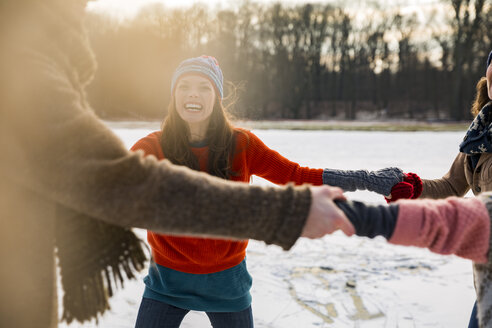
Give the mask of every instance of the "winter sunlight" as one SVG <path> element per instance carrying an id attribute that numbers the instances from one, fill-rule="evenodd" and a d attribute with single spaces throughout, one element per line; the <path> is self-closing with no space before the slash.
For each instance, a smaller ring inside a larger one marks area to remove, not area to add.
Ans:
<path id="1" fill-rule="evenodd" d="M 470 261 L 453 256 L 440 256 L 418 248 L 409 248 L 390 245 L 381 237 L 375 240 L 357 237 L 349 238 L 339 233 L 315 241 L 301 240 L 290 252 L 284 252 L 278 247 L 254 241 L 250 242 L 247 255 L 249 271 L 253 277 L 253 311 L 256 328 L 353 327 L 373 328 L 388 327 L 432 327 L 459 328 L 467 326 L 475 295 Z M 388 166 L 399 166 L 405 171 L 417 172 L 422 178 L 438 178 L 446 173 L 458 151 L 456 146 L 463 136 L 463 132 L 373 132 L 253 130 L 266 144 L 288 158 L 306 166 L 373 170 Z M 144 269 L 137 281 L 128 282 L 111 301 L 111 310 L 100 321 L 99 326 L 107 328 L 133 328 L 144 286 L 142 280 L 146 273 Z M 159 123 L 138 123 L 122 122 L 109 124 L 129 148 L 138 139 L 159 128 Z M 182 327 L 211 327 L 204 313 L 191 312 L 183 322 Z M 384 203 L 383 197 L 367 192 L 346 193 L 350 199 L 362 200 L 374 203 Z M 255 177 L 252 183 L 263 184 L 269 183 Z M 145 238 L 145 231 L 139 231 L 140 237 Z M 81 327 L 76 324 L 62 327 Z"/>

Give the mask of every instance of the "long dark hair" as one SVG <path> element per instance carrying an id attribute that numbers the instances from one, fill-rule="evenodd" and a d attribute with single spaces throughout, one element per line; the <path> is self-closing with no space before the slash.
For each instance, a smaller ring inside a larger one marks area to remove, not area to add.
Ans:
<path id="1" fill-rule="evenodd" d="M 206 139 L 209 147 L 208 164 L 208 173 L 221 178 L 229 179 L 233 173 L 231 169 L 235 146 L 235 135 L 233 126 L 228 119 L 224 107 L 217 96 L 210 119 L 206 135 Z M 190 139 L 190 131 L 188 126 L 184 120 L 180 117 L 176 109 L 174 95 L 168 107 L 168 113 L 162 124 L 161 131 L 162 131 L 161 146 L 166 159 L 170 160 L 174 164 L 186 166 L 195 170 L 199 170 L 199 164 L 197 159 L 190 149 L 189 141 Z"/>
<path id="2" fill-rule="evenodd" d="M 478 82 L 476 86 L 476 93 L 475 98 L 473 102 L 471 112 L 474 117 L 475 117 L 486 104 L 491 101 L 491 100 L 488 95 L 487 85 L 487 81 L 486 77 L 482 77 Z"/>

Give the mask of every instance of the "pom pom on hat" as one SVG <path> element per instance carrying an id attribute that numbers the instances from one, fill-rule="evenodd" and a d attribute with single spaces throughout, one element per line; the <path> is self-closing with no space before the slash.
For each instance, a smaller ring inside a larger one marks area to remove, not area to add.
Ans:
<path id="1" fill-rule="evenodd" d="M 203 56 L 191 58 L 185 60 L 181 62 L 175 71 L 172 78 L 171 89 L 171 93 L 173 93 L 175 86 L 178 82 L 179 78 L 185 74 L 193 72 L 198 73 L 204 76 L 209 79 L 218 92 L 221 100 L 223 97 L 223 75 L 220 67 L 218 62 L 215 58 L 211 56 L 207 56 L 203 55 Z"/>

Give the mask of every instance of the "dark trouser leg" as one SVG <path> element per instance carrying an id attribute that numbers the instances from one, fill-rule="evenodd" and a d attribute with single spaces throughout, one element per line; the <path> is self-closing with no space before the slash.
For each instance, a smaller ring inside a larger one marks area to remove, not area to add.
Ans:
<path id="1" fill-rule="evenodd" d="M 214 328 L 228 328 L 232 327 L 237 328 L 253 328 L 254 326 L 251 306 L 246 309 L 242 311 L 236 312 L 208 312 L 206 313 L 209 318 L 211 323 Z"/>
<path id="2" fill-rule="evenodd" d="M 178 328 L 186 314 L 190 311 L 188 310 L 179 308 L 162 302 L 147 298 L 143 298 L 139 310 L 135 326 L 135 328 Z"/>

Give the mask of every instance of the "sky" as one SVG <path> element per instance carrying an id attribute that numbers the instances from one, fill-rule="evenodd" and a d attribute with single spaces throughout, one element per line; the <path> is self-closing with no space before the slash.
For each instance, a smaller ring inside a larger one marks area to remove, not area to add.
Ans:
<path id="1" fill-rule="evenodd" d="M 161 3 L 168 7 L 187 7 L 199 2 L 206 3 L 210 6 L 217 6 L 226 7 L 239 1 L 215 0 L 200 1 L 194 0 L 97 0 L 95 1 L 89 2 L 88 9 L 101 12 L 105 12 L 117 17 L 126 17 L 130 18 L 136 14 L 141 7 L 153 3 Z M 267 3 L 273 1 L 265 0 L 258 1 Z M 319 0 L 316 2 L 323 2 Z"/>
<path id="2" fill-rule="evenodd" d="M 217 7 L 225 8 L 237 5 L 241 1 L 235 0 L 209 0 L 205 1 L 195 0 L 98 0 L 89 2 L 87 10 L 105 13 L 120 19 L 131 18 L 137 13 L 139 9 L 146 5 L 153 3 L 161 3 L 168 7 L 174 8 L 177 7 L 186 7 L 201 2 L 213 7 Z M 439 4 L 441 0 L 373 0 L 369 1 L 360 0 L 347 2 L 347 4 L 358 7 L 362 4 L 366 4 L 370 2 L 375 3 L 379 3 L 386 8 L 391 7 L 398 7 L 405 11 L 416 11 Z M 301 4 L 306 2 L 315 3 L 344 3 L 344 1 L 338 0 L 282 0 L 281 3 L 285 5 L 294 4 Z M 277 0 L 253 0 L 253 2 L 264 3 L 269 3 L 280 2 Z"/>

